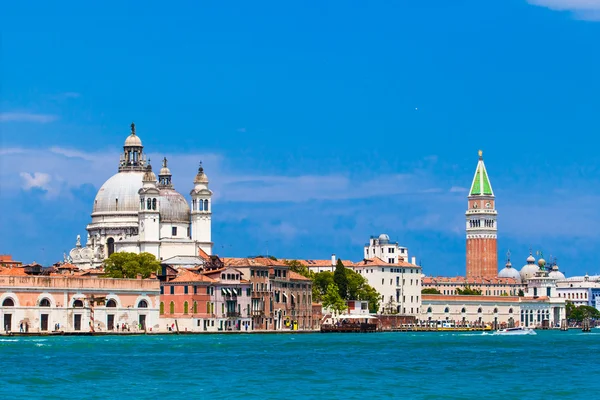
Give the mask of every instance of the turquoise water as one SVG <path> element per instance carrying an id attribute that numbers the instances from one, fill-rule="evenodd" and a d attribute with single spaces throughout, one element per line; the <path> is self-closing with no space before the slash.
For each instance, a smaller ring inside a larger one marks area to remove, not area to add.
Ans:
<path id="1" fill-rule="evenodd" d="M 329 334 L 174 335 L 116 337 L 0 337 L 0 399 L 61 398 L 94 399 L 209 399 L 289 399 L 312 398 L 345 399 L 389 399 L 393 398 L 434 399 L 501 398 L 505 399 L 600 398 L 600 390 L 597 384 L 600 370 L 600 333 L 562 332 L 540 332 L 535 336 L 503 337 L 477 333 L 417 333 Z"/>

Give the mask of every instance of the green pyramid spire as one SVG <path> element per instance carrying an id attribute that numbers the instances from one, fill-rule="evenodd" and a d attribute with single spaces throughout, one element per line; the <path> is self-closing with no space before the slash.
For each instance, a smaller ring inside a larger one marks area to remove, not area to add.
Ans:
<path id="1" fill-rule="evenodd" d="M 470 193 L 471 196 L 477 195 L 481 195 L 494 196 L 493 192 L 483 160 L 481 149 L 479 152 L 479 160 L 471 188 Z"/>

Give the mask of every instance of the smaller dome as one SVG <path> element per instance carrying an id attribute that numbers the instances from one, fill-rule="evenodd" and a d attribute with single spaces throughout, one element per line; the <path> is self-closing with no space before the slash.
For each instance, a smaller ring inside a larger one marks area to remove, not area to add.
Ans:
<path id="1" fill-rule="evenodd" d="M 542 268 L 544 267 L 546 263 L 545 259 L 541 258 L 538 261 L 538 265 L 541 269 Z"/>
<path id="2" fill-rule="evenodd" d="M 171 175 L 171 172 L 169 168 L 168 167 L 167 162 L 168 162 L 166 157 L 165 156 L 162 163 L 162 167 L 159 172 L 159 176 L 164 176 Z"/>
<path id="3" fill-rule="evenodd" d="M 530 263 L 535 263 L 535 259 L 531 253 L 530 254 L 526 261 L 527 261 L 528 265 Z"/>
<path id="4" fill-rule="evenodd" d="M 207 175 L 204 172 L 204 170 L 202 166 L 202 163 L 200 163 L 199 169 L 194 181 L 195 184 L 206 184 L 209 182 L 208 179 Z"/>
<path id="5" fill-rule="evenodd" d="M 557 269 L 552 268 L 554 269 L 549 273 L 549 277 L 557 280 L 561 280 L 566 279 L 565 275 Z"/>
<path id="6" fill-rule="evenodd" d="M 388 244 L 390 239 L 389 240 L 389 236 L 386 234 L 382 234 L 378 237 L 380 244 Z"/>
<path id="7" fill-rule="evenodd" d="M 498 275 L 499 278 L 510 278 L 515 279 L 519 284 L 522 281 L 520 273 L 516 269 L 511 267 L 509 262 L 508 262 L 506 267 L 501 270 Z"/>
<path id="8" fill-rule="evenodd" d="M 124 146 L 127 147 L 142 147 L 142 143 L 140 138 L 136 135 L 135 129 L 135 125 L 133 122 L 131 125 L 131 132 L 130 134 L 125 141 Z"/>
<path id="9" fill-rule="evenodd" d="M 156 176 L 152 170 L 152 168 L 150 164 L 147 165 L 142 181 L 145 182 L 156 182 Z"/>

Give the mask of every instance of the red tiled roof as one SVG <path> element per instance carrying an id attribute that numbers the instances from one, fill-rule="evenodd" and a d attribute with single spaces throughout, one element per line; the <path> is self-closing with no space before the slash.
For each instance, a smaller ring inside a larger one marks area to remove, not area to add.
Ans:
<path id="1" fill-rule="evenodd" d="M 483 303 L 486 302 L 490 302 L 494 303 L 501 302 L 519 302 L 520 297 L 516 296 L 494 296 L 472 295 L 450 295 L 428 294 L 422 294 L 422 302 L 435 301 L 446 301 L 459 302 L 475 301 Z"/>
<path id="2" fill-rule="evenodd" d="M 482 284 L 519 284 L 515 279 L 511 278 L 467 278 L 463 276 L 451 277 L 423 277 L 422 283 L 431 285 L 448 283 L 481 285 Z"/>
<path id="3" fill-rule="evenodd" d="M 25 272 L 24 268 L 20 267 L 8 268 L 0 267 L 0 275 L 11 276 L 28 276 Z"/>
<path id="4" fill-rule="evenodd" d="M 210 258 L 210 257 L 205 251 L 200 248 L 198 250 L 198 256 L 205 260 L 209 260 Z"/>
<path id="5" fill-rule="evenodd" d="M 390 266 L 407 267 L 420 268 L 419 266 L 409 263 L 405 261 L 400 261 L 397 263 L 388 263 L 378 257 L 372 257 L 374 258 L 364 259 L 361 261 L 355 263 L 352 265 L 358 267 L 367 265 L 378 266 Z"/>
<path id="6" fill-rule="evenodd" d="M 181 282 L 213 282 L 215 280 L 205 275 L 192 272 L 185 269 L 181 269 L 175 278 L 168 282 L 176 282 L 174 283 Z"/>
<path id="7" fill-rule="evenodd" d="M 289 271 L 289 279 L 291 280 L 310 281 L 312 280 L 304 276 L 293 271 Z"/>

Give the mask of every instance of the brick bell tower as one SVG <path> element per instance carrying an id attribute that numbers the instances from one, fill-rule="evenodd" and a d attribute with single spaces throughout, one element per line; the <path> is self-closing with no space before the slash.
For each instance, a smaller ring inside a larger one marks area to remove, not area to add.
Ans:
<path id="1" fill-rule="evenodd" d="M 481 149 L 478 163 L 472 183 L 468 198 L 468 209 L 466 213 L 466 255 L 467 259 L 466 270 L 467 278 L 483 277 L 488 278 L 498 277 L 497 246 L 497 212 L 495 208 L 495 197 L 485 167 Z"/>

